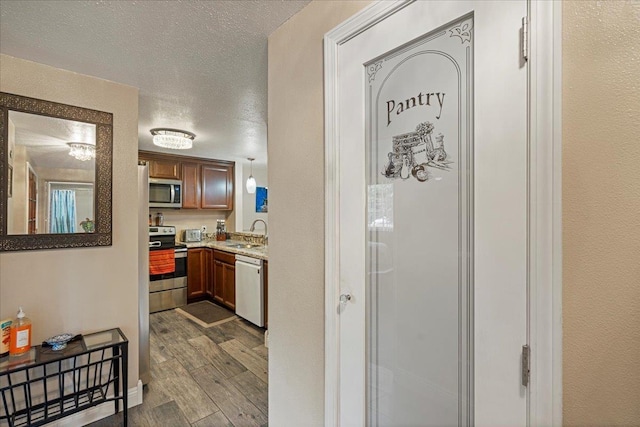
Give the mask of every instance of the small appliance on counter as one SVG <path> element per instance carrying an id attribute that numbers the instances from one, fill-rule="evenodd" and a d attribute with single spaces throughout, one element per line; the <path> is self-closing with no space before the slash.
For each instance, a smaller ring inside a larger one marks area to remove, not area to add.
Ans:
<path id="1" fill-rule="evenodd" d="M 216 240 L 219 241 L 225 241 L 226 239 L 226 225 L 225 220 L 218 219 L 217 221 L 216 234 Z"/>
<path id="2" fill-rule="evenodd" d="M 201 242 L 202 240 L 202 230 L 200 229 L 186 229 L 182 231 L 182 241 L 186 243 L 195 242 Z"/>

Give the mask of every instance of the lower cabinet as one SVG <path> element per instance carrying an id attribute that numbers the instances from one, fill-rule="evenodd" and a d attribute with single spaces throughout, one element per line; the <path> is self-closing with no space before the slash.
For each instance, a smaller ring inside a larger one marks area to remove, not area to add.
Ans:
<path id="1" fill-rule="evenodd" d="M 235 311 L 235 255 L 221 251 L 213 250 L 213 274 L 214 278 L 213 291 L 213 299 L 217 302 Z"/>
<path id="2" fill-rule="evenodd" d="M 214 288 L 215 278 L 213 272 L 213 267 L 214 263 L 213 256 L 213 250 L 205 247 L 205 263 L 204 268 L 206 272 L 207 279 L 206 288 L 206 294 L 209 299 L 213 299 L 214 293 Z"/>
<path id="3" fill-rule="evenodd" d="M 212 272 L 214 276 L 213 287 L 213 292 L 212 296 L 215 301 L 221 304 L 224 304 L 224 293 L 223 289 L 224 273 L 224 264 L 218 260 L 213 260 L 213 268 Z"/>
<path id="4" fill-rule="evenodd" d="M 209 299 L 235 311 L 235 254 L 208 248 L 193 248 L 188 250 L 187 267 L 187 286 L 188 290 L 187 297 L 189 302 L 205 299 Z M 268 262 L 264 261 L 263 265 L 264 295 L 264 306 L 265 328 L 268 324 Z"/>
<path id="5" fill-rule="evenodd" d="M 205 248 L 194 248 L 187 251 L 187 300 L 190 302 L 199 299 L 205 298 L 207 293 L 209 278 L 208 272 L 210 271 L 207 264 L 207 256 L 211 257 L 211 249 Z"/>

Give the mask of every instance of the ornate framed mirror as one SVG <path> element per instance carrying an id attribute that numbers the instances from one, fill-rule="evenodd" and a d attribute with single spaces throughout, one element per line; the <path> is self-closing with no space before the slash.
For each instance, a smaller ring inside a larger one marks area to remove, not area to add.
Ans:
<path id="1" fill-rule="evenodd" d="M 0 92 L 0 202 L 0 251 L 16 251 L 99 246 L 110 246 L 112 242 L 112 177 L 113 115 L 110 113 Z"/>

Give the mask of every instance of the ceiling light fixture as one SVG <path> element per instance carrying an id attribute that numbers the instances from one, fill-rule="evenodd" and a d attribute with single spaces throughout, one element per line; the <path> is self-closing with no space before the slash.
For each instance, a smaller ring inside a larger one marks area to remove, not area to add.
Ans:
<path id="1" fill-rule="evenodd" d="M 70 147 L 69 155 L 75 158 L 82 161 L 87 161 L 93 159 L 96 155 L 95 150 L 95 146 L 90 144 L 77 142 L 70 142 L 66 144 Z"/>
<path id="2" fill-rule="evenodd" d="M 248 158 L 248 159 L 251 163 L 251 172 L 249 177 L 246 182 L 246 187 L 248 194 L 252 194 L 256 192 L 256 181 L 254 177 L 252 175 L 252 162 L 256 159 L 252 158 Z"/>
<path id="3" fill-rule="evenodd" d="M 177 129 L 163 128 L 155 128 L 150 130 L 150 131 L 153 136 L 153 141 L 154 145 L 165 148 L 174 149 L 192 149 L 193 141 L 196 135 L 193 133 Z"/>

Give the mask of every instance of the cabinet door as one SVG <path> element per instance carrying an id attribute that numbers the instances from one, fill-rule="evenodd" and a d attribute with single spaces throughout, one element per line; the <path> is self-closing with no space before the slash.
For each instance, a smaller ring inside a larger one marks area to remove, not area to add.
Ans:
<path id="1" fill-rule="evenodd" d="M 183 209 L 198 209 L 200 206 L 201 193 L 200 174 L 200 169 L 198 163 L 183 163 L 182 166 L 183 197 L 182 206 Z"/>
<path id="2" fill-rule="evenodd" d="M 205 251 L 205 269 L 207 273 L 206 278 L 206 293 L 209 298 L 214 298 L 214 281 L 215 277 L 214 274 L 213 253 L 212 249 L 207 248 Z"/>
<path id="3" fill-rule="evenodd" d="M 189 249 L 187 259 L 187 286 L 188 292 L 187 296 L 188 300 L 204 297 L 205 295 L 207 279 L 206 262 L 205 256 L 206 252 L 206 248 L 197 248 L 193 249 Z"/>
<path id="4" fill-rule="evenodd" d="M 214 271 L 213 292 L 213 296 L 214 300 L 224 305 L 224 296 L 223 292 L 224 286 L 224 266 L 225 264 L 218 260 L 214 260 Z"/>
<path id="5" fill-rule="evenodd" d="M 155 159 L 149 161 L 149 176 L 153 178 L 178 179 L 181 179 L 180 161 L 176 160 Z"/>
<path id="6" fill-rule="evenodd" d="M 224 301 L 225 305 L 231 309 L 235 310 L 235 265 L 226 264 L 224 264 L 224 290 L 223 288 L 224 296 Z"/>
<path id="7" fill-rule="evenodd" d="M 227 165 L 203 164 L 201 167 L 201 208 L 206 209 L 210 209 L 229 210 L 233 209 L 233 166 Z"/>

